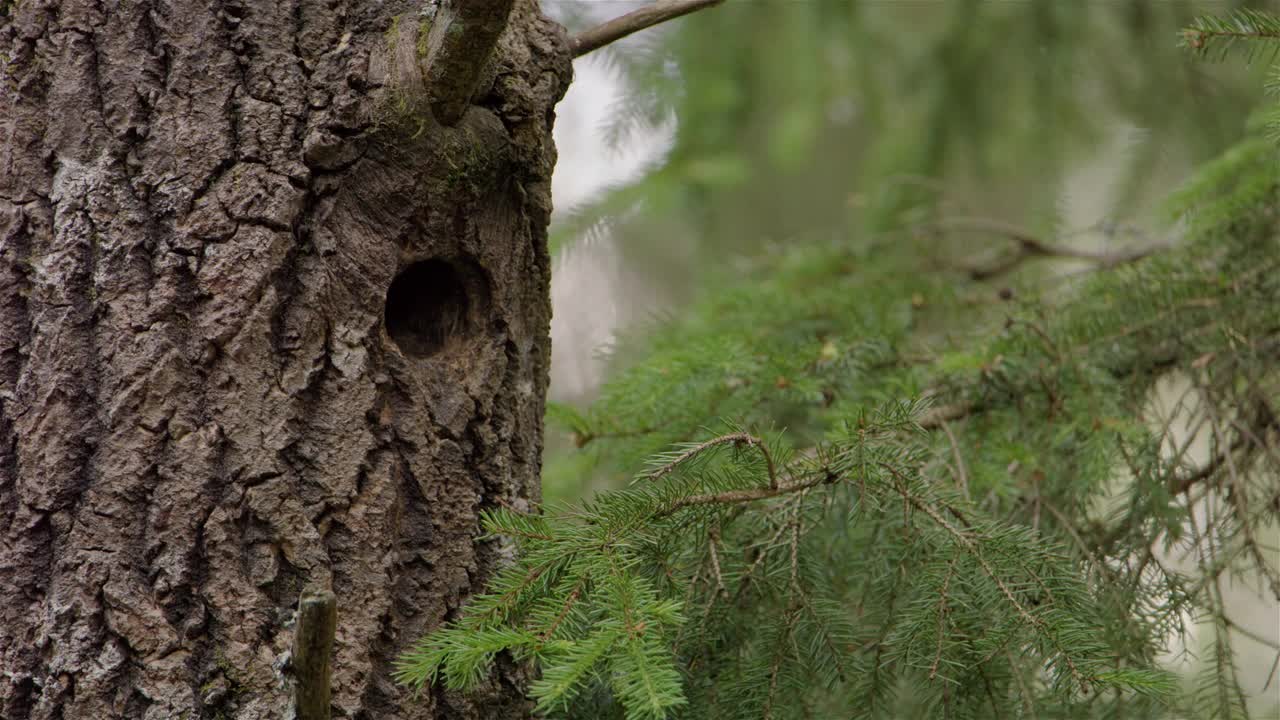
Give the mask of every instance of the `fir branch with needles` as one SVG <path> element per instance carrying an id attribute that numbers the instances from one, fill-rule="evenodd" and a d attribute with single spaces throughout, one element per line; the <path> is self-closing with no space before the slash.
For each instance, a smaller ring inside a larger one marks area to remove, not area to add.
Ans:
<path id="1" fill-rule="evenodd" d="M 1263 56 L 1273 58 L 1280 50 L 1280 16 L 1264 11 L 1250 8 L 1242 8 L 1224 16 L 1207 15 L 1199 17 L 1182 32 L 1183 43 L 1190 49 L 1201 54 L 1213 52 L 1224 54 L 1232 47 L 1242 47 L 1251 59 Z"/>
<path id="2" fill-rule="evenodd" d="M 899 497 L 907 509 L 896 524 L 915 555 L 926 562 L 898 592 L 923 599 L 938 582 L 929 557 L 950 557 L 943 586 L 984 607 L 951 624 L 949 638 L 913 631 L 911 612 L 897 620 L 898 629 L 876 644 L 911 667 L 915 656 L 929 655 L 931 676 L 953 682 L 949 668 L 969 665 L 963 635 L 987 651 L 1012 648 L 1042 657 L 1062 698 L 1086 693 L 1099 686 L 1125 688 L 1130 681 L 1089 636 L 1090 598 L 1065 556 L 1048 541 L 981 515 L 960 499 L 943 494 L 919 472 L 925 456 L 918 442 L 925 431 L 916 421 L 928 408 L 927 403 L 893 404 L 875 408 L 810 452 L 797 454 L 780 435 L 758 437 L 736 427 L 658 457 L 630 488 L 536 516 L 503 509 L 487 512 L 483 524 L 493 541 L 515 543 L 520 558 L 475 599 L 459 621 L 428 636 L 400 665 L 398 679 L 418 686 L 439 680 L 459 690 L 475 686 L 500 650 L 539 662 L 543 678 L 530 688 L 541 709 L 551 711 L 607 688 L 629 718 L 660 718 L 689 702 L 682 658 L 714 657 L 744 676 L 761 676 L 763 691 L 733 701 L 743 716 L 772 717 L 802 679 L 784 669 L 826 658 L 832 668 L 858 668 L 872 639 L 821 609 L 841 606 L 844 593 L 823 581 L 812 553 L 813 536 L 836 518 L 852 518 L 855 525 L 883 523 Z M 769 622 L 775 640 L 708 636 L 706 623 L 687 628 L 689 612 L 732 625 L 756 617 Z"/>

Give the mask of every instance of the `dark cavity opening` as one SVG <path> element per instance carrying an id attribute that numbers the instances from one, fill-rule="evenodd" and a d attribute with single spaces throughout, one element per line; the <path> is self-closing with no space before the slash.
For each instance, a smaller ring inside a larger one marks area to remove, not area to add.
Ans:
<path id="1" fill-rule="evenodd" d="M 467 334 L 470 308 L 466 284 L 462 275 L 452 263 L 438 259 L 431 259 L 413 264 L 401 272 L 392 283 L 388 291 L 385 309 L 385 322 L 388 335 L 405 354 L 414 357 L 427 357 L 438 353 Z"/>

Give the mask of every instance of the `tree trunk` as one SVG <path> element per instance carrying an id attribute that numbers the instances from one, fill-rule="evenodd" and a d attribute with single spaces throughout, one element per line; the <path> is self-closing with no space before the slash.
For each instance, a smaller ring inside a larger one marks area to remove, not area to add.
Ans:
<path id="1" fill-rule="evenodd" d="M 339 605 L 332 688 L 336 718 L 515 718 L 527 713 L 520 668 L 505 665 L 486 690 L 467 699 L 437 692 L 414 699 L 389 679 L 394 658 L 425 631 L 446 620 L 504 558 L 505 547 L 477 539 L 479 511 L 499 504 L 525 508 L 538 501 L 541 423 L 549 355 L 549 261 L 546 247 L 554 106 L 571 78 L 567 39 L 529 0 L 519 0 L 461 119 L 452 128 L 438 124 L 424 101 L 420 55 L 431 17 L 407 0 L 348 3 L 333 0 L 0 0 L 0 507 L 0 718 L 289 718 L 292 614 L 303 588 L 332 589 Z"/>

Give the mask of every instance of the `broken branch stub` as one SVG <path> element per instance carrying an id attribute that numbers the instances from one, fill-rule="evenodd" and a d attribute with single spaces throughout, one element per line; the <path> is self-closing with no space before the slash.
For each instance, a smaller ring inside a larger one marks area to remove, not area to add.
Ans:
<path id="1" fill-rule="evenodd" d="M 425 72 L 428 102 L 437 121 L 446 126 L 452 126 L 460 120 L 469 105 L 484 66 L 506 25 L 513 6 L 513 0 L 456 0 L 440 9 L 431 25 L 428 35 Z"/>
<path id="2" fill-rule="evenodd" d="M 331 658 L 336 629 L 336 597 L 331 591 L 309 591 L 302 595 L 299 602 L 294 642 L 293 661 L 296 684 L 295 696 L 298 720 L 331 720 Z"/>

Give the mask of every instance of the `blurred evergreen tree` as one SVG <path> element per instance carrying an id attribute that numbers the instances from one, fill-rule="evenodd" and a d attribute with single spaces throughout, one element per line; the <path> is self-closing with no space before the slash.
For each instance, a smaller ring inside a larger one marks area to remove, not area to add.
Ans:
<path id="1" fill-rule="evenodd" d="M 1197 63 L 1169 40 L 1199 12 L 1228 8 L 1228 4 L 1158 0 L 1070 3 L 1047 0 L 1016 2 L 862 2 L 815 0 L 808 2 L 730 2 L 709 13 L 692 15 L 657 40 L 607 47 L 585 61 L 613 63 L 631 91 L 615 113 L 607 134 L 620 143 L 635 130 L 677 119 L 673 148 L 653 171 L 570 212 L 557 231 L 560 246 L 606 226 L 641 272 L 651 267 L 675 289 L 704 284 L 704 267 L 718 258 L 813 232 L 850 231 L 868 241 L 875 233 L 938 217 L 944 197 L 950 206 L 1051 231 L 1058 228 L 1060 196 L 1069 176 L 1110 134 L 1130 130 L 1125 157 L 1114 159 L 1129 171 L 1107 214 L 1130 218 L 1149 208 L 1189 166 L 1211 157 L 1239 136 L 1256 97 L 1257 81 L 1236 68 Z"/>

